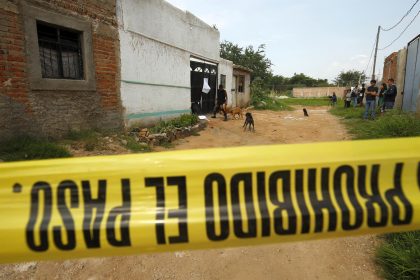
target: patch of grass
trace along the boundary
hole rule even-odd
[[[29,137],[19,137],[8,141],[0,143],[0,159],[7,161],[17,161],[24,160],[41,159],[62,158],[71,156],[67,149],[55,143],[46,140],[36,139]]]
[[[276,99],[269,97],[265,97],[267,98],[262,99],[258,102],[254,103],[254,106],[256,110],[263,110],[282,111],[292,110],[294,109],[283,102],[285,100],[281,99]]]
[[[82,141],[91,139],[95,139],[98,137],[98,133],[94,131],[90,130],[86,130],[82,131],[70,131],[65,138],[69,140],[76,141]]]
[[[151,134],[152,133],[163,133],[167,132],[176,128],[182,128],[196,125],[199,121],[198,116],[190,114],[184,114],[179,117],[168,121],[160,121],[157,125],[150,129]]]
[[[420,119],[416,119],[413,114],[403,113],[395,110],[386,112],[383,116],[378,115],[376,120],[363,120],[363,116],[364,108],[345,108],[338,106],[330,110],[331,113],[344,119],[344,122],[356,139],[370,139],[420,136]],[[376,257],[376,261],[381,268],[382,274],[385,279],[420,279],[420,231],[414,232],[389,234],[382,236],[384,242],[377,248]]]
[[[363,118],[363,116],[364,108],[359,107],[353,108],[354,107],[348,108],[344,108],[341,106],[338,105],[330,109],[330,113],[339,117],[343,118],[347,120],[349,119],[358,120],[362,120]]]
[[[420,231],[401,233],[394,234],[390,234],[383,236],[384,242],[376,251],[376,262],[381,266],[382,274],[385,279],[404,279],[411,280],[420,279]]]
[[[146,144],[142,144],[137,142],[134,138],[128,136],[128,137],[123,138],[127,141],[126,148],[136,153],[143,153],[150,152],[152,151],[150,147]]]
[[[90,130],[86,130],[84,131],[72,131],[66,136],[66,140],[64,140],[65,143],[72,142],[82,142],[86,151],[93,151],[96,149],[100,148],[101,145],[99,140],[100,134],[94,131]]]
[[[174,148],[175,146],[173,143],[166,141],[162,142],[158,145],[163,147],[165,148],[168,149]]]
[[[292,105],[311,106],[326,106],[330,105],[330,99],[328,98],[289,98],[287,99],[282,99],[282,102],[287,105],[294,106]]]
[[[408,137],[413,137],[420,136],[420,119],[415,118],[413,114],[398,112],[400,111],[391,111],[387,112],[382,116],[378,116],[374,121],[368,120],[363,120],[363,116],[364,108],[341,108],[337,107],[330,110],[331,113],[345,119],[345,123],[349,129],[350,133],[354,135],[356,139],[376,139],[385,138]]]

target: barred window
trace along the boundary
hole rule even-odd
[[[239,76],[238,87],[238,92],[243,93],[244,93],[245,81],[245,76]]]
[[[220,84],[224,87],[222,88],[226,88],[226,75],[221,74],[220,77]]]
[[[61,79],[71,79],[80,80],[84,79],[82,54],[81,45],[81,32],[53,25],[38,21],[37,23],[38,45],[39,43],[40,60],[42,72],[42,78]]]

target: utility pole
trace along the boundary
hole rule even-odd
[[[372,80],[375,80],[375,76],[376,64],[378,48],[380,32],[381,26],[378,26],[378,30],[377,34],[376,43],[374,59],[373,68],[372,76]]]

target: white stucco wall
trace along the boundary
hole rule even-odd
[[[126,126],[138,125],[145,126],[152,124],[161,119],[172,118],[184,113],[190,112],[191,105],[190,58],[195,57],[217,62],[219,58],[219,32],[191,14],[178,9],[163,0],[143,0],[139,1],[125,0],[117,0],[117,13],[119,29],[121,64],[121,93],[122,103],[125,109]]]
[[[137,33],[164,43],[186,50],[192,54],[206,59],[219,60],[219,43],[220,35],[218,31],[187,11],[183,11],[162,0],[143,0],[139,1],[127,0],[116,0],[121,2],[121,11],[119,14],[120,20],[123,24],[125,30]]]
[[[244,92],[243,93],[237,92],[236,95],[236,106],[242,107],[243,108],[249,106],[251,99],[251,90],[250,85],[251,81],[251,77],[250,73],[246,72],[243,71],[239,69],[235,69],[233,72],[233,75],[240,76],[244,76],[245,78]]]
[[[233,100],[234,102],[235,93],[232,89],[233,69],[233,62],[228,60],[222,59],[221,58],[218,67],[219,74],[218,81],[219,86],[221,83],[221,75],[225,75],[226,77],[226,84],[225,89],[228,95],[228,106],[232,106]]]
[[[121,74],[121,93],[122,103],[125,109],[126,126],[130,126],[138,124],[146,126],[152,124],[161,119],[171,118],[180,114],[189,112],[190,108],[190,82],[189,53],[160,43],[130,32],[120,30]]]

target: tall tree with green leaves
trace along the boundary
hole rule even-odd
[[[354,70],[351,70],[347,71],[343,71],[335,78],[334,83],[339,86],[343,86],[348,87],[358,85],[359,81],[361,82],[359,83],[364,83],[366,76],[365,74],[359,71]]]
[[[264,44],[260,45],[256,50],[253,46],[248,46],[244,48],[238,45],[228,41],[223,41],[220,45],[220,56],[225,59],[233,61],[236,64],[247,67],[253,71],[252,75],[252,79],[259,78],[265,80],[271,76],[271,68],[272,64],[270,60],[266,57],[265,48]]]

